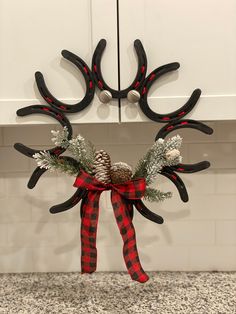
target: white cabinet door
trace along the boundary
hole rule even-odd
[[[55,97],[71,104],[84,97],[85,84],[82,76],[77,69],[61,56],[61,50],[66,49],[78,55],[90,66],[92,61],[92,54],[100,38],[106,38],[108,43],[103,60],[103,68],[104,76],[115,89],[118,85],[117,64],[117,21],[116,0],[59,0],[0,0],[0,109],[0,125],[52,123],[51,119],[43,116],[30,116],[26,118],[16,118],[16,109],[34,104],[39,104],[42,98],[39,94],[35,83],[34,74],[38,70],[43,73],[48,87]],[[118,106],[117,101],[113,101],[108,105],[101,104],[96,94],[93,102],[90,106],[80,113],[69,115],[72,123],[109,122],[118,122]]]
[[[202,96],[196,107],[187,117],[202,120],[219,120],[236,119],[236,0],[181,0],[177,1],[169,0],[119,0],[120,34],[120,65],[121,89],[129,86],[136,74],[137,63],[133,47],[133,41],[138,37],[142,42],[147,54],[149,73],[157,67],[164,64],[176,61],[180,63],[180,69],[176,72],[171,72],[153,84],[148,96],[150,106],[155,112],[166,113],[173,111],[184,104],[195,88],[201,88]],[[122,106],[121,117],[122,121],[146,121],[147,119],[142,113],[138,105],[129,104],[126,100],[122,100]]]

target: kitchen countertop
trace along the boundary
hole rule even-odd
[[[33,314],[50,313],[64,313],[68,314],[79,313],[110,313],[114,314],[121,313],[140,313],[144,314],[153,313],[169,314],[167,313],[212,314],[220,313],[222,314],[236,314],[236,273],[228,272],[149,272],[150,280],[145,284],[140,284],[132,281],[127,273],[121,273],[99,272],[91,275],[87,274],[82,275],[79,273],[45,273],[23,274],[0,274],[0,313],[28,313]]]

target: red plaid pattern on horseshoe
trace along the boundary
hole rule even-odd
[[[104,184],[95,179],[94,177],[83,171],[81,172],[75,181],[74,186],[78,188],[88,189],[88,195],[83,199],[82,208],[83,214],[81,224],[81,243],[82,247],[81,264],[82,273],[91,273],[96,270],[97,262],[97,251],[96,244],[97,226],[99,214],[99,201],[101,193],[106,190],[111,190],[111,200],[117,224],[123,240],[123,254],[125,263],[128,271],[132,279],[142,283],[146,282],[149,278],[142,268],[139,258],[136,242],[135,230],[132,221],[131,214],[132,206],[129,200],[136,199],[143,197],[146,187],[145,179],[142,178],[128,181],[122,184]]]

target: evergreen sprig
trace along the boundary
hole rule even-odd
[[[163,167],[176,165],[180,163],[182,159],[179,152],[180,147],[182,142],[182,138],[178,135],[167,140],[166,142],[162,139],[158,139],[150,149],[148,150],[146,154],[137,164],[133,178],[144,177],[146,180],[147,185],[150,185],[156,178],[161,171]]]
[[[89,141],[86,141],[85,138],[80,135],[80,134],[74,138],[73,138],[69,140],[68,137],[68,131],[66,127],[64,127],[62,131],[56,131],[52,130],[51,132],[53,135],[52,141],[53,141],[55,145],[59,146],[68,150],[71,154],[81,165],[84,170],[89,173],[92,173],[92,166],[95,160],[95,148],[93,144]]]
[[[145,192],[144,199],[150,202],[158,202],[163,201],[172,197],[172,193],[170,192],[163,192],[154,188],[147,187]]]
[[[41,152],[34,154],[33,157],[37,162],[38,166],[41,168],[48,169],[49,171],[53,171],[57,170],[61,172],[67,173],[69,175],[76,176],[81,168],[81,164],[72,158],[66,157],[62,158],[51,154],[47,151],[41,151]]]

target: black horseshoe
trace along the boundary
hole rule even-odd
[[[50,107],[41,105],[34,105],[26,107],[25,107],[18,110],[17,113],[18,116],[26,116],[32,114],[42,114],[47,115],[57,120],[63,127],[67,127],[68,131],[68,138],[71,139],[72,135],[72,128],[70,123],[68,119],[59,111]],[[42,175],[48,169],[42,169],[38,166],[34,171],[29,180],[28,184],[28,188],[32,189],[37,183],[39,179]],[[32,149],[20,143],[15,143],[14,146],[15,149],[28,157],[33,158],[33,155],[40,152],[40,150]],[[57,146],[51,149],[47,150],[50,154],[56,155],[58,156],[63,153],[66,149]]]
[[[95,83],[100,90],[107,90],[111,93],[113,98],[126,98],[129,91],[134,89],[139,90],[143,83],[146,75],[147,65],[147,60],[145,51],[142,44],[140,40],[136,39],[134,42],[134,46],[138,59],[138,68],[136,76],[132,84],[127,88],[123,90],[115,90],[109,87],[104,80],[101,70],[101,58],[106,46],[106,39],[101,39],[98,44],[94,52],[92,62],[92,69]]]
[[[155,139],[155,141],[159,139],[159,138],[163,138],[163,139],[170,133],[178,129],[186,128],[190,128],[195,129],[205,134],[210,135],[213,133],[213,129],[206,125],[200,122],[193,120],[187,119],[183,119],[185,120],[179,120],[168,124],[160,129]],[[210,167],[210,163],[207,161],[203,161],[195,164],[182,164],[182,163],[175,166],[171,166],[170,168],[177,172],[184,173],[192,173],[201,171],[206,169]]]
[[[158,224],[163,224],[164,220],[161,216],[154,213],[147,208],[142,201],[143,200],[133,200],[132,202],[140,214],[144,216],[145,218]]]
[[[56,109],[66,113],[74,113],[79,112],[86,108],[91,102],[94,96],[95,91],[95,87],[92,73],[87,64],[80,58],[76,55],[67,50],[63,50],[62,53],[63,57],[68,60],[76,66],[81,72],[85,80],[86,86],[86,91],[85,95],[83,99],[77,103],[73,105],[66,104],[60,101],[53,96],[50,92],[47,87],[42,73],[40,72],[35,72],[35,77],[39,92],[46,102],[51,106]]]
[[[152,84],[159,78],[168,72],[177,70],[180,66],[178,62],[173,63],[167,64],[156,69],[148,75],[143,84],[141,92],[141,97],[139,101],[140,107],[144,114],[150,119],[157,122],[164,123],[170,122],[179,119],[183,118],[185,116],[193,109],[201,95],[201,89],[195,89],[187,102],[182,107],[175,111],[165,114],[160,114],[153,111],[150,107],[147,100],[148,92]]]
[[[72,208],[78,204],[80,200],[85,198],[87,194],[87,191],[84,189],[80,189],[80,188],[76,190],[76,191],[69,199],[64,202],[60,204],[56,205],[53,206],[49,209],[50,213],[55,214],[61,212],[66,211]]]
[[[164,167],[160,173],[162,175],[166,177],[173,182],[177,189],[179,193],[180,197],[183,202],[188,202],[189,199],[187,191],[185,185],[179,176],[169,167]]]

